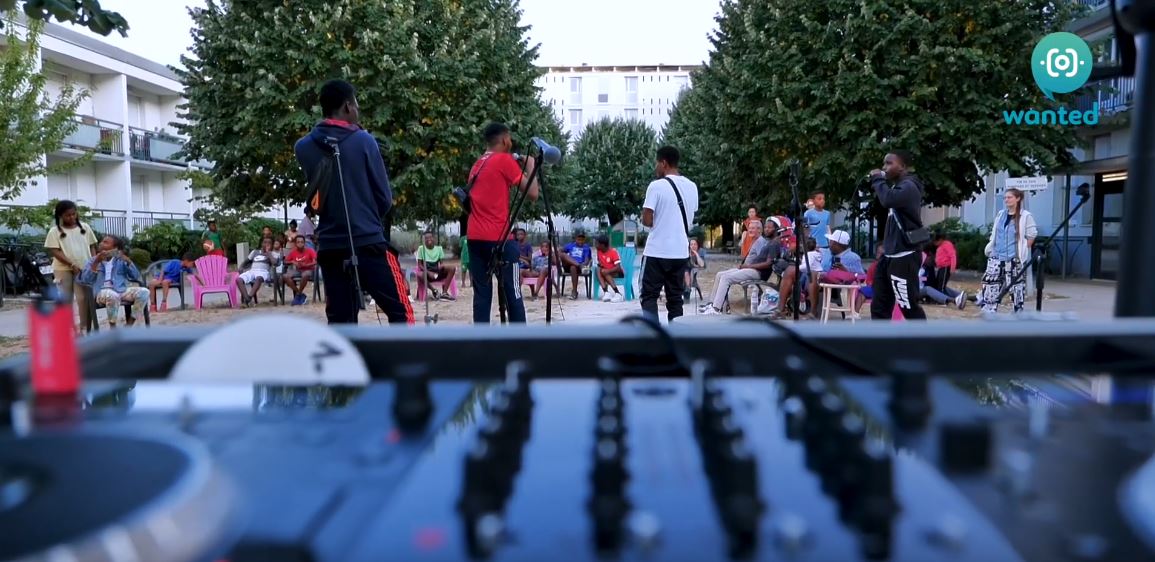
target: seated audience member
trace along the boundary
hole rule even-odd
[[[740,249],[740,259],[745,260],[754,244],[759,240],[763,238],[763,221],[757,218],[749,218],[745,221],[746,229],[743,233],[742,243]]]
[[[98,253],[87,261],[79,277],[80,282],[91,287],[95,295],[95,302],[104,305],[110,327],[116,328],[123,304],[131,303],[134,315],[126,320],[126,324],[132,326],[137,318],[143,317],[144,309],[148,302],[149,293],[138,269],[125,252],[125,243],[123,239],[107,234],[98,244]],[[127,286],[130,281],[143,286],[131,287]]]
[[[519,266],[523,273],[531,269],[532,263],[532,258],[534,250],[533,245],[527,241],[527,233],[525,229],[519,228],[514,230],[519,252]]]
[[[284,234],[285,240],[290,244],[295,244],[296,237],[302,233],[298,231],[298,222],[295,220],[290,220],[288,227]]]
[[[946,238],[945,232],[940,231],[936,231],[933,238],[932,244],[934,248],[936,276],[931,284],[940,291],[945,292],[950,279],[953,274],[957,269],[957,250],[951,241]]]
[[[261,286],[272,279],[274,262],[273,245],[271,238],[263,238],[260,249],[253,250],[241,266],[249,268],[239,275],[236,282],[241,292],[243,306],[258,305],[258,293]],[[251,284],[252,288],[251,293],[246,286]]]
[[[179,287],[182,282],[182,274],[191,274],[195,265],[193,254],[187,253],[180,259],[168,260],[162,263],[160,270],[154,279],[148,280],[148,288],[151,294],[151,309],[154,313],[158,310],[157,303],[157,290],[161,291],[160,311],[167,311],[167,298],[170,287],[175,284]]]
[[[307,247],[305,237],[301,235],[297,235],[294,241],[294,247],[285,258],[286,264],[293,266],[293,271],[284,271],[282,279],[286,286],[293,290],[293,296],[292,306],[299,306],[307,303],[307,294],[306,289],[314,276],[317,264],[317,256],[315,251]]]
[[[436,244],[436,235],[432,232],[425,232],[423,236],[423,244],[418,250],[417,255],[419,274],[425,275],[424,280],[430,295],[435,299],[450,300],[456,300],[450,293],[450,289],[456,270],[453,266],[443,265],[444,251],[442,247]],[[431,285],[436,282],[441,282],[442,290],[440,294]]]
[[[691,294],[691,290],[695,288],[698,274],[702,271],[706,269],[706,253],[704,249],[700,247],[697,239],[691,239],[689,243],[690,253],[690,257],[687,264],[684,283],[685,289],[683,297],[685,301],[689,301]],[[701,298],[701,291],[699,287],[699,298]]]
[[[928,279],[925,268],[919,271],[920,293],[920,297],[929,299],[938,304],[943,305],[953,301],[953,303],[960,311],[965,308],[967,301],[965,292],[957,291],[947,287],[945,291],[940,291],[927,283]]]
[[[603,292],[602,300],[606,302],[620,302],[624,299],[614,279],[623,279],[624,273],[620,256],[616,249],[610,247],[609,238],[601,234],[596,240],[597,246],[598,270],[598,281]]]
[[[753,281],[764,281],[769,279],[775,264],[781,255],[781,243],[778,239],[777,230],[772,223],[768,223],[760,237],[754,242],[744,262],[738,268],[726,270],[716,274],[713,299],[701,309],[701,314],[719,314],[723,309],[727,299],[730,286],[734,284]]]
[[[591,265],[592,261],[592,250],[586,243],[586,237],[584,233],[576,233],[574,241],[566,245],[559,256],[563,275],[567,273],[571,274],[573,283],[571,296],[571,300],[578,300],[578,286],[582,269]]]
[[[271,240],[275,240],[275,236],[271,227],[266,225],[266,226],[262,227],[261,238],[263,239],[267,238]]]
[[[829,263],[824,263],[824,273],[817,278],[818,282],[812,284],[808,287],[810,302],[817,303],[819,283],[824,283],[844,285],[849,285],[865,281],[865,270],[860,257],[849,248],[850,240],[850,234],[843,230],[835,230],[829,234],[827,238],[830,245]],[[813,310],[812,314],[817,314],[817,310]]]
[[[859,289],[859,297],[855,305],[855,314],[859,312],[862,305],[867,300],[873,298],[873,289],[872,285],[876,269],[879,261],[883,256],[884,247],[882,243],[877,243],[875,249],[875,260],[866,271],[866,276],[864,284]]]
[[[811,280],[820,278],[823,272],[825,271],[824,266],[823,254],[818,249],[816,240],[812,238],[807,238],[805,244],[806,253],[805,258],[802,263],[802,279],[803,287],[807,286]]]
[[[527,278],[537,278],[537,283],[531,287],[531,296],[535,301],[539,293],[548,281],[552,283],[556,292],[557,287],[557,283],[550,274],[551,267],[559,263],[555,255],[552,260],[549,254],[549,241],[541,242],[538,250],[534,252],[531,261],[531,267]]]

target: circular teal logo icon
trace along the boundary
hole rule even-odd
[[[1032,74],[1037,85],[1048,98],[1054,100],[1053,93],[1069,93],[1083,86],[1090,76],[1092,65],[1092,55],[1089,45],[1080,36],[1067,32],[1050,33],[1038,43],[1032,54]]]

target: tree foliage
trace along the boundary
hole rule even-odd
[[[209,0],[205,8],[189,10],[194,21],[192,56],[182,59],[188,71],[178,71],[186,88],[188,125],[176,125],[188,137],[187,156],[214,161],[212,198],[218,208],[229,208],[303,202],[305,179],[293,156],[293,144],[320,119],[316,93],[325,80],[342,77],[357,86],[363,126],[379,139],[393,184],[398,221],[457,217],[459,212],[450,187],[464,184],[469,168],[483,150],[479,131],[491,120],[507,122],[523,146],[534,135],[558,144],[564,141],[558,123],[537,98],[536,47],[529,47],[519,24],[520,13],[515,0],[446,0],[383,2],[344,0],[245,1]]]
[[[24,233],[26,229],[34,233],[43,233],[53,226],[55,221],[55,207],[60,200],[53,199],[43,204],[30,206],[10,206],[0,209],[0,226],[19,235]],[[87,222],[100,215],[78,201],[77,209],[80,220]]]
[[[679,101],[666,131],[667,141],[683,148],[688,162],[683,168],[703,186],[702,218],[729,222],[751,203],[784,211],[791,198],[785,174],[790,159],[802,161],[801,190],[825,189],[835,205],[853,201],[857,181],[880,164],[886,152],[900,147],[914,152],[916,170],[928,186],[926,201],[933,205],[956,205],[982,191],[984,172],[1007,170],[1016,175],[1037,175],[1074,160],[1067,148],[1078,144],[1074,129],[1056,126],[1014,127],[1002,123],[1002,111],[1044,106],[1047,102],[1033,82],[1029,63],[1034,45],[1044,34],[1062,29],[1080,9],[1073,1],[1023,0],[1004,2],[967,2],[963,0],[724,0],[709,62],[693,76],[694,87]]]
[[[611,225],[619,223],[625,216],[639,214],[647,185],[654,179],[654,165],[657,146],[657,134],[649,125],[639,120],[604,118],[588,125],[577,140],[572,155],[575,177],[572,184],[572,194],[566,210],[574,218],[608,219]]]
[[[107,36],[114,30],[126,38],[129,27],[127,21],[117,12],[102,9],[99,0],[23,0],[22,8],[25,15],[32,19],[44,21],[54,18],[59,22],[66,22],[83,26],[100,35]],[[0,0],[0,12],[9,13],[16,9],[17,0]],[[5,22],[0,22],[2,28]]]
[[[0,200],[12,200],[19,196],[36,178],[66,171],[85,162],[88,157],[48,164],[44,156],[60,149],[64,141],[79,125],[74,119],[76,108],[88,96],[88,92],[66,83],[54,100],[47,90],[47,77],[40,69],[40,39],[44,23],[37,21],[29,22],[26,33],[21,35],[13,19],[9,19],[5,31],[4,43],[0,48],[0,148]]]

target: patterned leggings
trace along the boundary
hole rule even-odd
[[[141,287],[129,287],[123,294],[107,288],[101,289],[96,296],[96,302],[105,306],[109,325],[117,325],[123,304],[131,303],[135,319],[143,319],[144,309],[149,299],[149,290]]]
[[[984,311],[997,312],[998,306],[998,298],[1004,288],[1018,278],[1018,281],[1011,285],[1009,292],[1013,306],[1013,311],[1017,313],[1023,311],[1026,294],[1026,277],[1021,275],[1024,265],[1016,258],[1009,261],[1002,261],[996,258],[989,258],[986,270],[982,278],[982,287],[981,300]]]

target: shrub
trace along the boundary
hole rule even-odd
[[[132,241],[134,247],[139,248],[160,259],[167,259],[178,258],[187,252],[192,252],[196,255],[203,255],[203,249],[200,243],[199,232],[191,231],[185,228],[182,223],[172,222],[159,222],[148,227],[137,231]]]
[[[958,265],[959,269],[983,271],[986,265],[985,247],[989,239],[989,229],[975,227],[957,218],[951,218],[931,226],[933,232],[944,232],[949,240],[955,245],[958,256]]]
[[[416,252],[421,243],[422,237],[420,233],[414,230],[408,230],[400,231],[396,230],[391,233],[390,242],[401,254],[410,254]]]
[[[152,259],[151,255],[148,251],[141,248],[133,248],[129,250],[129,256],[131,260],[137,267],[143,273],[148,266],[152,263]]]

